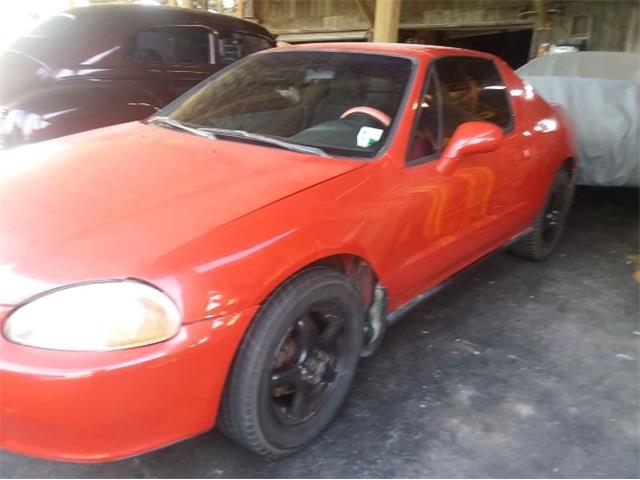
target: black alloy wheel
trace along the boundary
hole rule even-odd
[[[542,221],[542,240],[547,244],[552,244],[558,235],[561,228],[566,200],[566,196],[565,188],[560,185],[555,185],[545,209]]]
[[[270,378],[271,385],[270,398],[276,414],[283,424],[292,425],[303,423],[322,409],[330,397],[338,374],[344,367],[344,361],[346,357],[345,346],[341,336],[344,324],[343,314],[332,304],[322,304],[313,307],[299,318],[283,339],[274,356]]]
[[[572,201],[574,188],[570,181],[570,175],[567,169],[563,167],[558,171],[553,180],[542,210],[535,219],[530,232],[510,247],[510,252],[518,257],[536,261],[543,261],[553,252],[560,239]]]
[[[253,321],[238,351],[226,385],[217,426],[228,436],[256,453],[271,457],[277,457],[293,453],[318,436],[333,419],[345,399],[356,369],[363,343],[364,311],[360,295],[349,279],[339,272],[326,268],[312,268],[295,276],[280,287],[263,305]]]

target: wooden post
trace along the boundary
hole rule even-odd
[[[374,24],[373,37],[373,42],[397,42],[398,38],[398,32],[401,0],[376,0]]]
[[[532,38],[532,42],[530,54],[530,58],[534,58],[541,55],[548,47],[549,42],[551,38],[551,26],[549,22],[549,18],[547,12],[548,4],[548,0],[534,0],[534,4],[536,13],[536,27]]]
[[[245,0],[243,10],[243,18],[255,19],[256,15],[255,14],[254,4],[254,0]]]
[[[244,0],[236,0],[235,7],[235,15],[243,19],[244,15],[245,4]]]
[[[537,16],[537,20],[536,25],[538,29],[545,29],[547,26],[547,0],[535,0],[534,3]]]

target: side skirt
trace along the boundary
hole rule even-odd
[[[492,256],[505,250],[510,246],[534,230],[530,227],[512,237],[506,242],[495,250],[483,256],[468,266],[457,272],[442,282],[418,295],[392,312],[387,314],[385,321],[388,327],[395,323],[416,306],[430,298],[441,290],[446,286],[455,281],[477,267]]]

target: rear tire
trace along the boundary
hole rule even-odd
[[[511,246],[509,250],[516,257],[534,261],[543,261],[551,254],[558,243],[566,222],[567,215],[572,201],[574,188],[571,184],[569,172],[565,168],[561,168],[554,177],[543,208],[534,221],[530,232]]]
[[[318,436],[333,419],[346,396],[355,372],[363,342],[363,325],[364,313],[360,296],[352,283],[343,275],[328,268],[316,268],[300,273],[282,286],[263,305],[250,327],[239,349],[227,382],[220,409],[218,426],[224,434],[254,452],[270,457],[278,457],[293,453]]]

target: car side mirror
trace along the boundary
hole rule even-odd
[[[494,151],[498,149],[502,141],[503,135],[501,128],[494,124],[489,122],[479,121],[461,123],[456,129],[436,166],[436,170],[440,173],[447,175],[452,174],[464,156],[479,153],[486,153]]]

